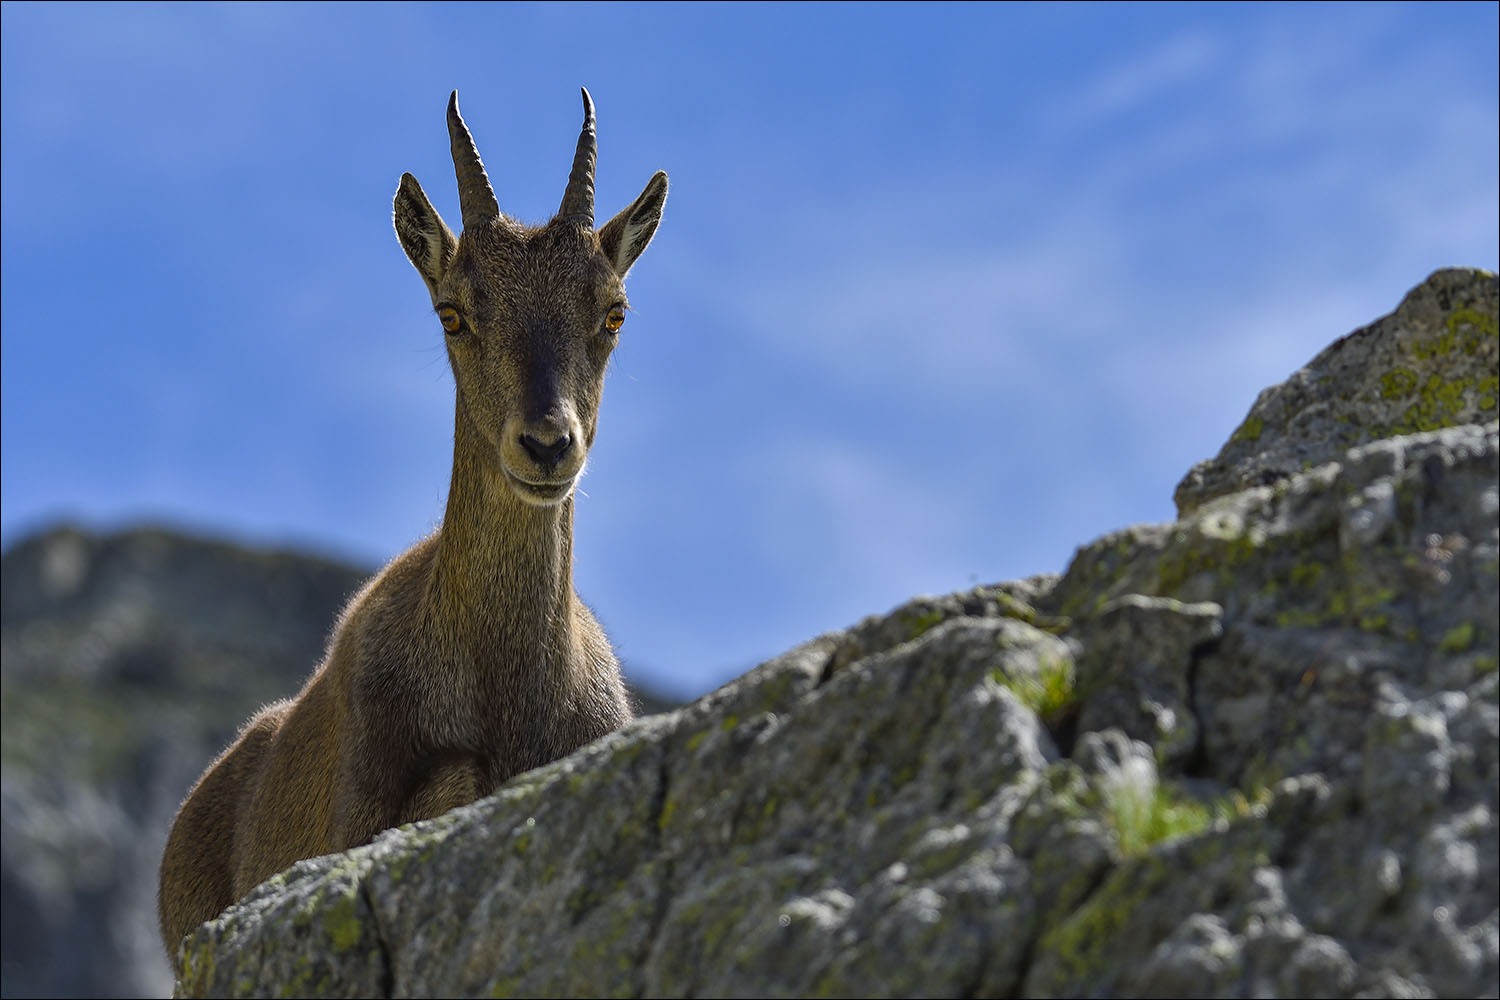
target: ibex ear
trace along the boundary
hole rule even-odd
[[[649,244],[659,224],[668,188],[668,178],[665,172],[659,171],[654,174],[639,197],[628,207],[615,216],[598,231],[604,253],[615,271],[622,278]]]
[[[430,203],[416,179],[408,172],[402,176],[394,201],[393,220],[396,233],[405,252],[428,286],[430,293],[435,295],[437,286],[456,252],[457,240]]]

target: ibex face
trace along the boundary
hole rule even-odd
[[[479,442],[484,458],[520,500],[533,505],[556,505],[572,493],[594,439],[605,368],[628,309],[622,280],[655,233],[667,192],[666,173],[657,172],[634,203],[595,231],[592,201],[596,147],[593,102],[584,90],[585,119],[568,185],[557,216],[543,227],[528,227],[502,214],[469,133],[458,111],[456,91],[449,100],[448,122],[463,215],[463,232],[455,239],[410,173],[403,175],[394,203],[394,222],[399,241],[428,286],[444,336],[456,383],[460,418]]]

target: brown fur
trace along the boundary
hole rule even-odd
[[[440,529],[389,564],[347,605],[322,661],[297,697],[262,708],[192,789],[174,821],[162,862],[159,902],[163,941],[171,954],[188,932],[294,861],[363,844],[384,828],[436,815],[488,793],[519,772],[544,764],[618,727],[631,716],[616,659],[603,630],[572,588],[572,490],[594,439],[605,368],[617,335],[604,325],[611,311],[624,306],[623,277],[653,235],[666,194],[666,175],[658,172],[637,201],[598,231],[574,217],[531,228],[499,214],[453,237],[414,179],[404,175],[395,202],[396,234],[425,281],[440,316],[456,310],[462,329],[444,335],[456,384],[454,459],[446,513]]]

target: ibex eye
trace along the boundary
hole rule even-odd
[[[622,306],[614,306],[608,313],[604,323],[605,329],[612,333],[617,332],[621,327],[625,319],[625,312]]]
[[[457,333],[461,327],[462,322],[458,312],[452,308],[447,306],[438,308],[437,313],[444,330],[449,333]]]

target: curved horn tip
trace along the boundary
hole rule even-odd
[[[465,229],[482,224],[499,215],[499,208],[472,136],[458,110],[456,89],[451,93],[447,115],[447,123]]]
[[[594,103],[586,87],[580,87],[581,91],[585,115],[585,123],[594,121],[595,115]]]

